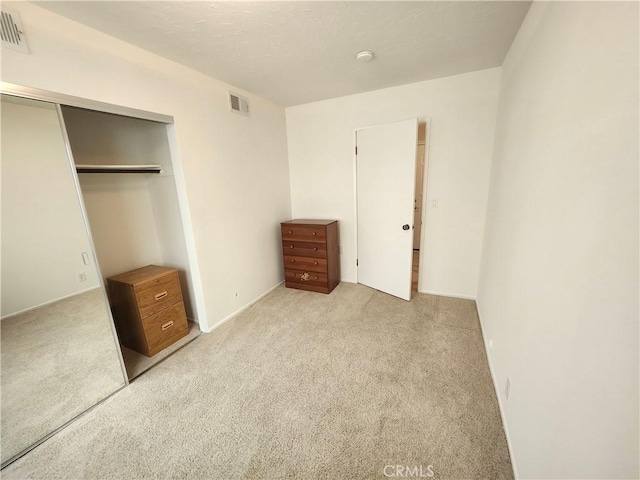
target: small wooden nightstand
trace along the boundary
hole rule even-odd
[[[120,341],[129,348],[150,357],[154,355],[186,335],[189,331],[177,269],[151,265],[114,276],[107,279],[110,299],[117,331]]]

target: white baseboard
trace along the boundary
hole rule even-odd
[[[278,287],[284,283],[284,281],[281,281],[273,287],[268,290],[251,301],[239,309],[223,319],[212,326],[206,333],[210,333],[214,330],[222,325],[237,315],[259,301]]]
[[[48,301],[42,303],[22,310],[17,312],[10,313],[0,318],[0,321],[22,314],[26,313],[33,310],[49,305],[59,301],[83,294],[96,289],[100,289],[100,285],[92,287],[67,295]]]
[[[456,298],[471,300],[476,300],[476,298],[477,297],[458,294],[442,292],[439,292],[427,290],[423,291],[419,290],[419,293],[424,293],[432,295],[449,297]]]
[[[438,296],[442,296],[470,300],[476,300],[476,297],[450,293],[438,292],[428,290],[424,291],[418,290],[418,293],[424,293]],[[359,284],[355,281],[341,279],[340,283],[346,283]]]
[[[484,332],[482,319],[480,313],[480,309],[476,298],[476,303],[483,341],[491,375],[497,399],[502,422],[512,466],[514,477],[517,480],[519,477],[511,441],[507,422],[506,421],[505,409],[501,399],[501,393],[498,387],[492,363],[492,360]]]

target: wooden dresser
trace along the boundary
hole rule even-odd
[[[334,220],[292,220],[281,223],[281,233],[286,287],[313,291],[323,293],[330,293],[340,282],[338,230],[338,222]]]
[[[107,278],[110,300],[119,339],[126,347],[150,357],[154,355],[186,335],[189,331],[177,269],[151,265]]]

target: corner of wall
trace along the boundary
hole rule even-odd
[[[486,339],[484,323],[483,324],[479,297],[475,300],[481,331],[481,333],[489,368],[496,396],[506,440],[515,480],[519,478],[516,460],[515,459],[515,453],[513,448],[508,426],[506,408],[502,400],[501,393],[499,389],[491,353],[492,350],[489,347]]]

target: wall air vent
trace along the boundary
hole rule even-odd
[[[2,6],[0,21],[0,34],[2,41],[2,46],[17,51],[28,54],[29,50],[19,14],[13,11],[9,10],[4,6]]]
[[[248,101],[246,98],[231,92],[229,92],[229,106],[231,111],[245,116],[249,116],[249,108]]]

